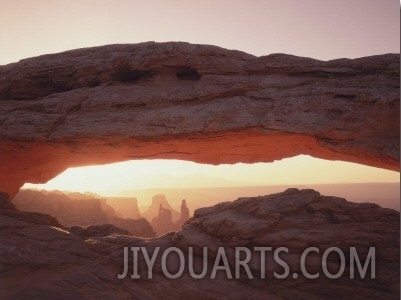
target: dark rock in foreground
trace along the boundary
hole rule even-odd
[[[151,239],[144,239],[118,234],[90,237],[52,225],[42,224],[18,217],[19,212],[9,208],[2,208],[0,222],[1,233],[0,258],[0,290],[2,299],[111,299],[211,299],[399,299],[399,279],[400,272],[399,243],[399,213],[390,209],[385,209],[373,204],[355,204],[339,198],[322,196],[317,191],[291,189],[282,193],[254,198],[244,198],[196,210],[193,217],[184,224],[182,231]],[[322,252],[329,247],[337,247],[343,250],[346,257],[348,247],[356,247],[361,260],[365,261],[368,248],[376,246],[376,279],[349,278],[348,259],[344,275],[337,279],[329,279],[321,276],[317,279],[305,279],[298,270],[301,252],[308,247],[318,247]],[[150,254],[158,246],[161,254],[167,247],[179,247],[185,254],[186,260],[188,247],[193,247],[196,254],[194,260],[197,266],[201,260],[199,254],[202,247],[209,247],[208,272],[204,279],[192,279],[186,268],[181,277],[175,280],[166,278],[162,272],[160,253],[153,267],[153,279],[147,279],[147,269],[143,256],[139,255],[139,274],[142,279],[130,279],[131,269],[125,279],[116,279],[123,268],[123,247],[145,247]],[[250,266],[255,278],[249,279],[241,273],[240,279],[227,279],[224,272],[219,271],[216,279],[210,279],[210,272],[213,267],[216,251],[219,246],[225,247],[231,270],[233,247],[288,247],[289,253],[280,257],[288,263],[291,276],[295,271],[301,275],[297,278],[278,279],[271,275],[273,271],[283,273],[279,266],[273,264],[266,269],[266,279],[258,279],[259,265],[251,261]],[[305,265],[310,273],[319,272],[319,266],[314,258]],[[178,264],[175,256],[168,257],[168,266],[173,270]],[[328,261],[331,268],[338,270],[338,260],[333,256]]]
[[[77,226],[73,226],[68,229],[71,233],[75,233],[82,236],[87,237],[98,237],[107,236],[112,234],[116,234],[129,235],[128,231],[117,227],[111,224],[104,224],[100,225],[93,225],[86,227]]]

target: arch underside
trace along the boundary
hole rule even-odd
[[[212,164],[246,162],[268,162],[301,154],[332,160],[344,160],[399,171],[399,56],[391,54],[350,60],[343,59],[326,62],[280,54],[256,57],[240,52],[210,46],[179,43],[145,43],[134,45],[114,45],[70,51],[63,53],[39,57],[0,67],[0,190],[13,196],[25,182],[38,183],[46,182],[69,167],[147,158],[180,159]]]

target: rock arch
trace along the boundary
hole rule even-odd
[[[25,182],[40,183],[47,181],[69,167],[145,158],[175,158],[205,163],[266,162],[302,154],[328,159],[349,161],[399,171],[400,125],[399,54],[390,54],[354,59],[339,59],[325,62],[312,59],[281,54],[256,57],[245,53],[212,46],[183,43],[158,43],[151,42],[133,45],[113,45],[75,50],[32,58],[0,67],[0,190],[13,196]]]

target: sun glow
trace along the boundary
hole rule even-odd
[[[129,190],[151,188],[189,188],[212,187],[251,186],[262,185],[344,183],[385,182],[400,182],[399,173],[352,163],[319,159],[304,155],[286,159],[272,163],[266,163],[222,165],[217,166],[177,160],[149,160],[129,161],[105,165],[70,168],[45,184],[25,184],[23,188],[35,188],[51,190],[63,190],[84,192],[88,191],[107,196],[117,195],[122,196],[128,196]]]

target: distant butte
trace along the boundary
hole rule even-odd
[[[399,54],[387,54],[356,59],[339,59],[325,62],[309,58],[280,54],[257,57],[245,53],[212,46],[183,43],[159,43],[149,42],[132,45],[113,45],[75,50],[32,58],[0,67],[0,191],[6,192],[12,197],[25,182],[44,183],[69,167],[146,158],[181,159],[204,163],[268,162],[301,154],[332,160],[343,160],[398,171],[400,156],[400,97]]]
[[[4,193],[0,193],[1,252],[0,256],[2,299],[225,299],[356,299],[360,300],[375,299],[398,300],[400,293],[399,279],[400,275],[400,213],[393,210],[382,208],[374,204],[349,202],[341,198],[321,195],[313,190],[289,189],[281,193],[257,197],[246,197],[195,210],[193,217],[187,221],[181,231],[169,233],[158,238],[146,239],[125,235],[123,230],[109,224],[93,226],[86,228],[61,228],[56,219],[48,215],[17,211]],[[155,257],[152,280],[147,279],[148,270],[143,256],[139,255],[138,266],[141,279],[118,279],[117,275],[122,267],[123,247],[146,247],[148,253],[153,253],[155,247],[160,247],[160,253],[165,252],[167,248],[176,247],[183,251],[185,263],[189,260],[188,248],[192,246],[195,266],[203,266],[203,247],[207,247],[208,257],[206,266],[196,270],[199,275],[204,267],[208,271],[204,278],[195,280],[189,276],[188,271],[177,279],[169,279],[163,273],[161,254]],[[240,279],[228,279],[224,273],[214,279],[209,279],[217,253],[218,247],[224,247],[230,269],[234,270],[237,260],[234,255],[236,247],[245,247],[253,251],[256,246],[274,249],[266,253],[266,278],[262,279],[260,258],[253,252],[250,266],[254,279],[248,279],[245,272],[240,272]],[[346,258],[341,272],[341,259],[335,254],[330,254],[327,261],[332,274],[340,273],[341,278],[329,279],[322,272],[321,256],[332,246],[338,247]],[[274,273],[283,274],[283,267],[273,260],[273,251],[285,246],[289,253],[280,252],[280,260],[286,263],[289,270],[301,276],[295,280],[292,275],[282,279],[275,278]],[[355,267],[355,279],[350,278],[351,270],[350,256],[351,246],[356,248],[365,273]],[[319,256],[309,253],[305,263],[305,274],[299,265],[305,249],[318,246]],[[366,258],[371,247],[375,247],[376,259],[375,279],[371,278],[372,262]],[[171,254],[168,258],[167,268],[178,268],[178,261]],[[321,275],[312,280],[305,277],[306,272]],[[366,275],[362,280],[360,274]]]

